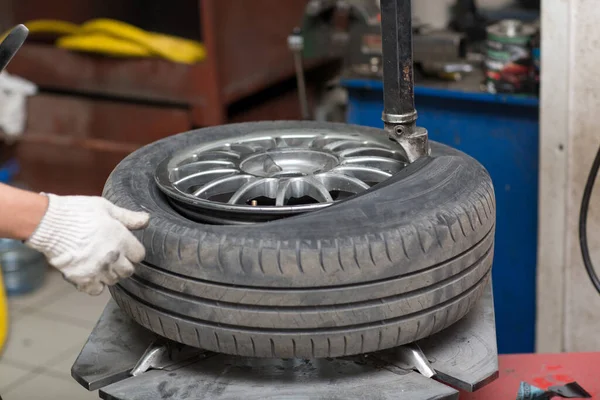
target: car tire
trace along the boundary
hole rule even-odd
[[[263,122],[230,125],[202,129],[167,138],[136,151],[120,163],[110,176],[103,195],[119,206],[152,214],[148,227],[135,233],[147,250],[145,261],[137,266],[135,275],[111,288],[111,294],[123,310],[137,322],[160,335],[184,344],[235,355],[262,357],[337,357],[381,350],[417,340],[437,332],[462,318],[477,300],[490,278],[494,246],[495,206],[493,187],[488,173],[478,162],[463,153],[437,143],[432,143],[432,155],[413,163],[391,178],[363,193],[318,211],[265,223],[245,225],[210,225],[192,221],[176,212],[154,182],[154,172],[157,165],[177,151],[219,139],[226,139],[259,132],[294,130],[382,135],[378,129],[340,124],[305,122]]]

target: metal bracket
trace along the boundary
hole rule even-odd
[[[385,129],[391,139],[397,142],[401,146],[405,153],[409,162],[412,163],[422,157],[430,155],[431,149],[429,145],[428,132],[425,128],[417,127],[413,124],[394,123],[385,122]]]
[[[138,376],[152,369],[159,370],[167,370],[171,367],[176,367],[185,363],[189,363],[195,361],[206,358],[211,353],[201,350],[175,343],[166,339],[160,338],[151,343],[141,358],[131,371],[131,376]]]
[[[416,369],[420,374],[428,378],[433,378],[436,374],[434,369],[417,343],[413,343],[408,345],[400,346],[397,350],[400,354],[405,360],[406,366],[412,369]]]

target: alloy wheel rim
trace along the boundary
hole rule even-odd
[[[172,206],[193,219],[206,222],[212,212],[236,215],[231,221],[245,222],[255,216],[261,221],[317,210],[361,193],[384,181],[407,166],[406,158],[399,146],[382,135],[378,137],[347,133],[285,131],[278,133],[256,134],[239,137],[234,140],[220,140],[176,153],[159,164],[155,172],[155,180],[159,188],[167,197]]]

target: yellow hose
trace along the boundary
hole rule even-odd
[[[85,36],[91,34],[95,34],[97,42],[101,42],[110,38],[114,38],[134,44],[148,50],[151,55],[157,56],[175,62],[188,64],[192,64],[203,60],[206,56],[206,51],[204,46],[196,41],[172,36],[145,31],[139,28],[121,21],[100,18],[88,21],[81,25],[78,31],[73,34],[73,43],[75,43],[79,35]],[[63,44],[59,43],[58,47],[69,48]],[[112,45],[107,45],[106,50],[112,49]],[[86,47],[82,45],[77,49],[82,50]],[[100,38],[104,35],[105,39]],[[101,47],[105,47],[102,43]],[[109,50],[106,54],[110,54]]]
[[[43,34],[47,34],[54,35],[58,37],[62,36],[75,34],[79,28],[78,25],[65,21],[46,19],[36,20],[28,21],[24,23],[28,30],[30,35]],[[12,27],[0,35],[0,43],[11,32]]]
[[[44,34],[42,33],[57,35],[57,36],[68,35],[76,33],[79,28],[76,24],[65,21],[48,19],[42,19],[38,20],[34,20],[25,22],[24,24],[29,30],[31,34]]]
[[[133,42],[114,37],[106,36],[108,35],[90,33],[90,34],[81,35],[65,36],[57,40],[56,45],[58,47],[76,51],[95,53],[102,54],[107,54],[113,57],[151,57],[152,53],[148,49]]]
[[[0,354],[8,336],[9,316],[8,305],[3,280],[2,273],[0,267]]]
[[[148,58],[159,57],[176,63],[191,64],[203,61],[207,55],[205,46],[197,41],[143,30],[139,28],[121,21],[101,18],[88,21],[81,25],[77,25],[66,21],[47,19],[29,21],[25,23],[31,34],[50,34],[58,37],[55,43],[57,47],[73,51],[93,53],[116,57]],[[10,32],[10,30],[0,35],[0,42]]]

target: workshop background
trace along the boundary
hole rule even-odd
[[[108,175],[124,156],[148,143],[189,129],[235,122],[306,118],[382,127],[383,94],[380,40],[372,0],[348,0],[331,12],[319,13],[315,0],[141,0],[65,1],[0,0],[0,27],[3,31],[21,22],[30,28],[30,37],[0,79],[0,126],[4,139],[0,147],[0,181],[33,190],[62,194],[100,195]],[[415,93],[420,126],[428,128],[431,139],[456,147],[479,160],[491,173],[497,198],[497,223],[493,278],[498,346],[500,354],[590,351],[600,350],[600,302],[582,266],[577,233],[580,199],[597,144],[600,79],[597,75],[600,10],[593,0],[542,0],[505,0],[414,0],[416,84]],[[68,370],[97,318],[88,319],[90,311],[99,315],[109,294],[94,299],[75,292],[37,256],[18,243],[4,241],[0,247],[0,262],[10,305],[12,331],[0,367],[0,395],[18,393],[17,398],[34,398],[35,380],[48,387],[57,382],[75,387]],[[600,259],[600,193],[592,201],[589,229],[593,259]],[[504,47],[509,29],[517,29],[521,53],[517,59]],[[296,27],[301,27],[305,45],[300,55],[288,45],[288,37]],[[98,35],[91,37],[76,33],[85,24]],[[70,396],[70,389],[57,384],[55,396]],[[117,20],[140,29],[133,32]],[[500,47],[490,50],[489,41]],[[169,36],[159,38],[149,31]]]

